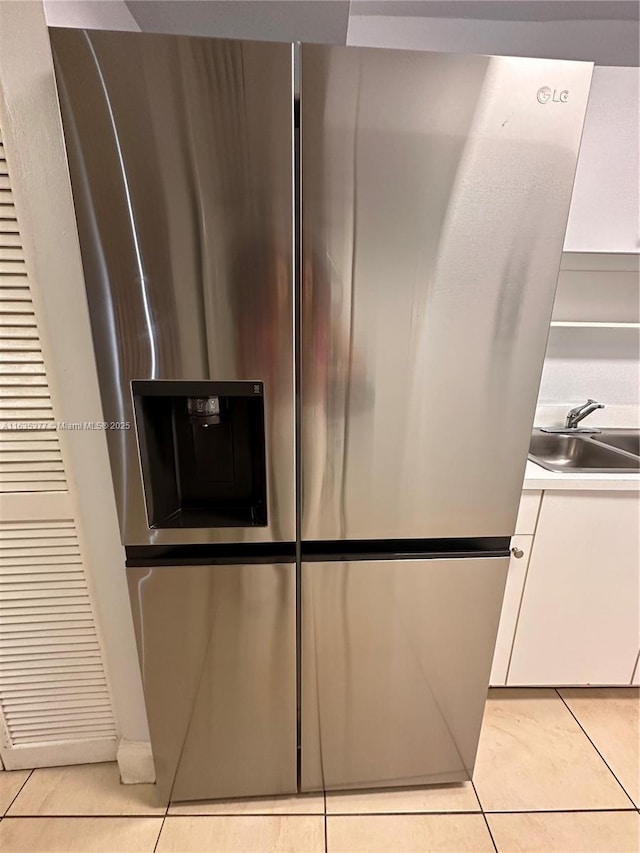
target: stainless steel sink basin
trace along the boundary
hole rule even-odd
[[[640,429],[604,429],[598,434],[592,436],[593,440],[611,447],[616,448],[640,457]]]
[[[529,458],[549,471],[569,473],[615,473],[626,472],[630,473],[640,471],[640,457],[634,457],[597,441],[602,434],[592,436],[578,436],[558,434],[550,434],[534,431],[530,442]]]

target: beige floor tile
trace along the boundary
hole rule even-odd
[[[636,811],[623,812],[588,812],[529,814],[494,814],[487,817],[499,853],[636,853],[640,848],[640,816]]]
[[[545,689],[504,689],[491,692],[485,713],[474,777],[474,782],[482,807],[486,810],[519,810],[524,811],[610,808],[623,809],[630,807],[630,801],[556,693]]]
[[[9,771],[0,770],[0,817],[4,814],[29,775],[31,771],[27,770]]]
[[[173,815],[283,815],[324,814],[324,795],[311,795],[283,796],[268,798],[250,798],[235,800],[204,801],[185,803],[171,803],[168,814]]]
[[[162,825],[162,818],[75,818],[4,818],[0,823],[0,850],[4,853],[152,853]]]
[[[368,791],[357,791],[341,793],[327,793],[326,814],[377,814],[439,812],[463,812],[480,810],[477,798],[470,783],[433,787]]]
[[[157,847],[157,853],[229,853],[324,853],[324,816],[262,816],[167,817]]]
[[[576,717],[637,806],[640,806],[640,688],[579,688],[563,689],[559,691]]]
[[[114,763],[106,763],[35,769],[8,812],[9,816],[74,815],[163,815],[166,809],[158,804],[155,785],[121,785],[119,778],[118,765]]]
[[[327,853],[424,853],[442,853],[464,853],[468,851],[492,853],[494,849],[482,815],[369,815],[365,816],[333,816],[327,818]]]

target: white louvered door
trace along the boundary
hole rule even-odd
[[[7,769],[106,759],[115,757],[116,729],[78,530],[64,464],[64,448],[56,423],[36,314],[4,150],[0,136],[0,494],[3,500],[0,521],[0,754]]]

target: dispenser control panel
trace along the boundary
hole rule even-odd
[[[220,398],[216,396],[210,397],[193,397],[187,398],[187,405],[189,414],[191,417],[192,423],[206,427],[212,424],[216,424],[220,423]]]

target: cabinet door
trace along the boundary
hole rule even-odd
[[[512,549],[512,555],[509,565],[507,579],[490,679],[490,685],[495,686],[505,686],[509,662],[513,645],[515,632],[533,540],[533,535],[516,535],[511,539]]]
[[[594,69],[564,244],[564,252],[637,253],[638,197],[638,91],[640,70],[633,67],[600,67]]]
[[[544,492],[507,679],[508,685],[543,685],[630,684],[638,648],[639,545],[637,531],[640,497],[636,492],[563,492]]]

